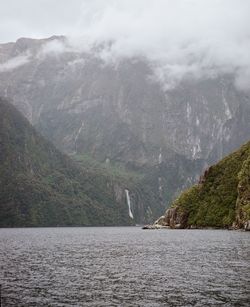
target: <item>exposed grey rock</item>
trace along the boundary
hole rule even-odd
[[[27,56],[27,63],[11,70],[0,71],[0,95],[10,98],[14,104],[44,136],[51,140],[57,147],[67,153],[74,154],[86,153],[103,162],[122,164],[126,166],[146,173],[146,180],[159,195],[159,207],[165,208],[168,202],[184,188],[189,186],[196,180],[198,175],[206,165],[216,161],[248,139],[250,128],[250,99],[248,94],[240,92],[235,88],[232,76],[226,75],[204,80],[185,80],[175,88],[166,92],[153,78],[152,64],[141,58],[125,59],[114,65],[104,63],[93,54],[79,53],[69,51],[59,54],[42,54],[44,44],[55,40],[64,41],[65,37],[53,37],[45,40],[19,39],[16,43],[0,44],[0,62],[4,63],[14,57]],[[138,196],[137,206],[143,206],[143,198]],[[116,196],[120,199],[121,193],[116,189]]]
[[[250,231],[250,220],[249,220],[245,222],[244,225],[244,230],[246,231]]]
[[[185,80],[173,90],[165,92],[159,83],[152,81],[153,71],[150,64],[144,59],[129,59],[121,61],[115,66],[105,65],[97,58],[90,54],[67,52],[56,56],[52,54],[42,55],[41,50],[45,43],[55,40],[64,40],[64,37],[53,37],[46,40],[21,39],[14,43],[0,45],[1,60],[5,61],[16,56],[29,53],[29,62],[13,70],[0,72],[0,91],[1,95],[7,96],[39,130],[65,152],[87,152],[102,160],[118,161],[140,165],[150,164],[154,165],[161,161],[166,160],[170,149],[191,159],[203,158],[213,163],[248,139],[250,126],[250,102],[249,95],[238,91],[233,84],[233,79],[229,76],[222,76],[212,79],[197,81]]]
[[[157,220],[155,222],[152,226],[152,227],[159,228],[164,227],[172,229],[182,229],[187,227],[187,215],[181,212],[179,207],[173,207],[166,210],[165,215],[162,216]]]

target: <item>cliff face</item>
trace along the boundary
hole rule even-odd
[[[134,166],[151,165],[157,164],[159,159],[163,161],[168,159],[169,149],[190,159],[204,159],[210,162],[214,162],[247,140],[249,131],[250,103],[249,96],[236,90],[230,75],[199,81],[184,81],[174,89],[166,92],[161,85],[155,80],[151,63],[139,58],[122,60],[112,65],[103,62],[93,53],[73,52],[65,48],[64,52],[52,51],[50,44],[64,44],[65,37],[53,37],[45,40],[20,39],[15,43],[0,45],[0,52],[2,64],[0,71],[0,93],[10,98],[17,107],[42,134],[67,153],[88,153],[102,161],[108,160]]]
[[[162,226],[170,228],[224,227],[243,228],[250,231],[250,142],[248,142],[237,151],[231,154],[215,165],[206,170],[204,174],[200,179],[199,183],[181,194],[173,203],[171,208],[166,211],[165,215],[155,222],[155,228]]]
[[[11,105],[0,98],[0,227],[23,226],[106,225],[129,225],[152,220],[161,208],[158,199],[158,195],[153,193],[144,182],[144,178],[132,172],[125,171],[106,165],[91,162],[84,156],[78,156],[74,161],[57,150],[53,145],[38,134],[24,117]],[[133,219],[129,216],[128,197],[130,201],[130,208],[133,214]],[[153,208],[152,203],[157,203]]]
[[[250,100],[248,95],[237,90],[230,75],[197,81],[184,81],[172,90],[164,91],[162,85],[155,79],[152,64],[143,58],[124,59],[112,64],[103,62],[94,51],[86,53],[67,49],[67,43],[64,37],[53,37],[48,39],[36,40],[23,38],[14,43],[0,45],[0,95],[10,98],[12,102],[35,127],[39,132],[65,153],[75,156],[90,156],[99,162],[132,170],[143,175],[143,182],[148,194],[153,195],[153,200],[145,201],[148,197],[134,205],[145,208],[140,212],[141,222],[148,216],[145,212],[155,211],[153,218],[182,190],[194,183],[202,169],[208,164],[213,163],[248,139],[250,127]]]

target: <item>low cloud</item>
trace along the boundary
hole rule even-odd
[[[27,54],[17,56],[12,58],[7,61],[3,63],[0,63],[0,73],[3,72],[11,71],[20,67],[26,64],[30,61],[30,55],[29,53],[25,53]]]
[[[156,1],[148,0],[128,0],[124,1],[95,1],[82,7],[82,23],[80,23],[82,31],[82,40],[76,37],[71,39],[72,43],[79,48],[82,43],[83,49],[88,45],[102,44],[105,49],[100,49],[99,56],[106,61],[115,61],[120,58],[142,56],[147,58],[151,63],[157,77],[168,88],[173,86],[184,78],[209,78],[226,73],[235,74],[237,86],[242,89],[249,88],[250,54],[250,23],[249,19],[250,1],[222,0],[160,0]]]
[[[40,50],[37,55],[38,58],[42,58],[48,56],[59,56],[64,53],[71,50],[69,46],[67,46],[64,40],[60,40],[56,39],[54,40],[52,40],[43,44]]]
[[[35,1],[27,0],[20,1],[10,0],[7,13],[14,15],[14,3],[23,7],[23,13],[16,16],[20,29],[30,29],[30,35],[37,37],[48,36],[58,34],[67,35],[69,43],[50,43],[41,51],[45,54],[53,54],[58,55],[68,51],[82,52],[90,51],[107,63],[115,63],[123,58],[131,58],[142,57],[147,58],[155,73],[155,78],[163,83],[166,89],[173,87],[177,83],[186,78],[210,78],[227,73],[235,75],[235,83],[239,89],[249,89],[250,79],[250,23],[249,19],[250,5],[250,0],[113,0],[79,0],[73,1],[39,0]],[[17,22],[11,27],[11,35],[13,35]],[[44,27],[44,16],[46,12],[46,27]],[[30,36],[27,31],[21,36]],[[34,8],[39,6],[39,12]],[[12,4],[12,10],[8,9]]]

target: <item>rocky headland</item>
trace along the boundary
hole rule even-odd
[[[238,229],[250,230],[250,141],[241,147],[240,149],[229,155],[218,163],[208,168],[200,178],[199,183],[185,191],[172,203],[171,207],[166,210],[165,214],[155,221],[153,225],[144,226],[144,229],[186,229],[215,228]]]

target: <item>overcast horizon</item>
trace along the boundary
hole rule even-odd
[[[75,0],[71,2],[64,0],[59,1],[53,0],[21,0],[12,0],[0,3],[0,43],[14,41],[20,37],[45,38],[55,35],[64,35],[68,37],[71,51],[87,50],[97,43],[105,46],[98,55],[106,62],[114,62],[121,58],[129,58],[139,56],[145,57],[153,64],[158,78],[174,84],[186,76],[197,78],[209,77],[227,73],[235,75],[235,82],[239,89],[249,89],[250,73],[250,23],[249,19],[250,5],[250,0],[160,0],[156,1],[150,0],[97,0],[87,1]],[[47,45],[47,50],[59,53],[67,51],[66,47],[59,44]],[[23,60],[22,64],[28,62]]]

